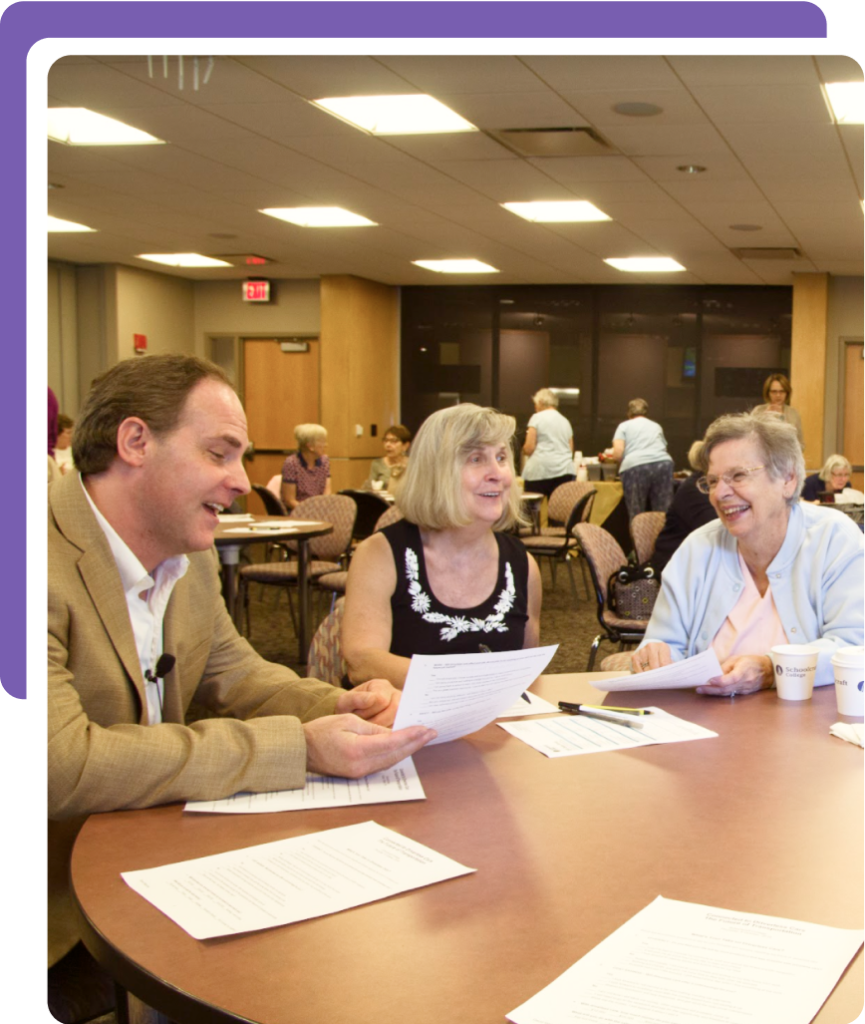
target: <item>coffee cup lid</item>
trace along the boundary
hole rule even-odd
[[[865,647],[861,646],[846,646],[837,650],[831,659],[831,664],[842,668],[851,667],[861,667],[865,658]]]

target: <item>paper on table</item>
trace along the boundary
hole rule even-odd
[[[239,793],[225,799],[210,801],[188,801],[183,809],[188,812],[211,813],[264,813],[419,800],[426,798],[412,758],[409,757],[390,768],[356,780],[311,774],[307,774],[305,787],[301,789],[260,793]]]
[[[634,725],[619,725],[585,715],[566,715],[555,718],[509,723],[497,723],[505,730],[549,757],[560,757],[717,737],[717,733],[672,715],[658,708],[651,708],[652,714],[638,717],[622,715],[617,717]]]
[[[439,734],[432,744],[450,741],[482,728],[511,706],[519,696],[545,669],[557,649],[557,645],[515,651],[456,655],[412,655],[393,729],[419,724],[435,728]]]
[[[252,514],[246,513],[220,513],[217,518],[220,523],[247,522],[253,521],[253,517]]]
[[[862,931],[833,928],[794,920],[742,913],[658,897],[540,992],[505,1016],[515,1024],[568,1024],[589,1019],[595,1024],[656,1024],[694,1024],[695,1020],[734,1024],[776,1023],[809,1024],[864,940]]]
[[[865,726],[861,723],[850,723],[838,722],[830,726],[830,734],[843,740],[856,744],[861,747],[865,746]]]
[[[509,718],[540,714],[559,714],[561,709],[530,691],[525,691],[525,696],[529,698],[527,702],[521,694],[508,709],[499,713],[498,718]]]
[[[197,940],[275,927],[332,913],[475,871],[372,821],[356,824],[155,868],[120,873],[126,883]]]
[[[720,664],[713,648],[709,647],[706,651],[685,660],[674,662],[670,665],[638,674],[631,674],[616,678],[600,680],[593,684],[597,688],[608,692],[665,689],[691,688],[703,685],[710,679],[722,674]]]

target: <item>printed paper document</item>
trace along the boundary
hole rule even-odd
[[[651,708],[652,714],[637,717],[607,712],[602,707],[599,712],[622,720],[621,725],[585,715],[566,715],[522,722],[499,722],[501,727],[550,758],[624,749],[650,745],[716,737],[717,733],[672,715],[658,708]]]
[[[671,663],[671,665],[637,674],[631,674],[616,678],[600,680],[595,684],[597,688],[609,692],[643,690],[691,688],[704,685],[710,679],[722,674],[719,661],[713,648],[709,647],[706,651],[685,660]]]
[[[370,821],[160,867],[122,873],[123,881],[196,939],[206,939],[283,925],[344,910],[475,871],[383,826]]]
[[[731,911],[658,897],[539,993],[506,1016],[515,1024],[572,1024],[576,1021],[591,1021],[595,1024],[692,1024],[701,1020],[716,1024],[769,1024],[809,1024],[864,940],[862,931],[833,928],[794,920]]]
[[[520,695],[544,671],[557,649],[557,645],[508,652],[444,655],[412,655],[410,665],[393,729],[419,724],[435,728],[439,734],[432,744],[450,741],[476,731],[489,723],[513,705]]]
[[[559,708],[548,701],[529,691],[524,691],[527,702],[521,694],[511,706],[496,717],[503,718],[520,717],[541,714],[560,714]]]
[[[419,800],[426,798],[412,758],[408,757],[391,768],[354,780],[307,773],[305,788],[300,789],[260,793],[241,792],[224,799],[209,801],[189,801],[183,809],[188,812],[215,813],[264,813]]]

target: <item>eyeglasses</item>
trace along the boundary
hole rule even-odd
[[[736,487],[745,483],[750,475],[766,468],[763,465],[746,469],[737,469],[723,474],[719,477],[711,476],[704,476],[698,479],[696,486],[698,490],[705,494],[711,494],[722,480],[730,486]]]

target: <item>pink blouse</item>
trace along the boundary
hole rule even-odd
[[[712,645],[721,663],[731,656],[742,655],[767,655],[772,646],[788,642],[772,596],[771,585],[767,589],[765,595],[761,597],[750,571],[740,553],[739,560],[744,585],[740,597],[712,641]]]

